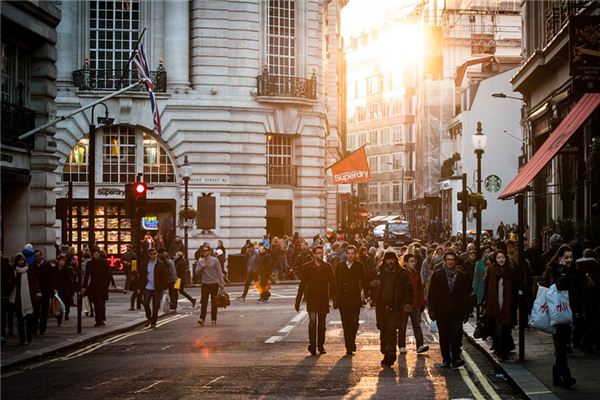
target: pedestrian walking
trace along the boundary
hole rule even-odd
[[[487,269],[491,264],[489,257],[491,250],[490,246],[484,246],[482,251],[482,255],[481,259],[477,260],[474,271],[472,285],[472,295],[474,298],[476,305],[476,316],[478,320],[480,316],[482,309],[484,299],[485,289],[485,282],[484,284],[485,273]]]
[[[59,326],[61,325],[63,320],[68,321],[69,317],[70,307],[73,306],[74,282],[74,271],[71,265],[67,264],[67,257],[60,254],[56,260],[56,283],[58,295],[63,302],[65,307],[65,311],[56,317]]]
[[[211,247],[206,244],[201,247],[201,255],[196,264],[195,271],[200,277],[201,287],[201,311],[199,320],[197,321],[202,327],[205,323],[209,295],[211,303],[211,318],[212,324],[216,324],[217,320],[217,306],[215,303],[215,298],[218,292],[219,288],[224,289],[224,276],[219,262],[217,258],[211,255]]]
[[[263,247],[259,249],[259,253],[256,262],[257,262],[259,278],[258,288],[260,297],[259,298],[259,302],[267,302],[271,295],[270,291],[273,268],[274,262],[275,260],[272,253],[271,254],[271,249],[266,246],[261,246]]]
[[[420,276],[420,272],[416,269],[419,261],[415,254],[408,253],[403,256],[404,262],[404,267],[407,273],[409,281],[411,285],[412,293],[411,311],[407,312],[403,310],[400,322],[401,324],[398,333],[398,346],[401,354],[406,354],[406,331],[408,319],[410,318],[416,343],[416,348],[418,354],[429,351],[429,346],[424,345],[424,339],[421,327],[421,315],[424,310],[425,304],[424,288]]]
[[[136,262],[136,268],[137,266],[137,254],[133,250],[133,246],[130,244],[126,244],[126,251],[121,257],[120,261],[123,266],[124,271],[126,276],[126,280],[124,290],[125,294],[130,288],[131,283],[133,275],[132,272],[134,259]]]
[[[250,285],[254,281],[259,279],[258,272],[258,267],[257,260],[259,252],[265,250],[263,245],[259,243],[259,249],[257,250],[255,249],[254,244],[251,242],[246,244],[245,258],[246,270],[246,278],[242,295],[236,298],[236,299],[241,301],[245,301]]]
[[[111,274],[109,268],[109,264],[105,257],[102,257],[99,247],[92,248],[92,259],[87,264],[82,291],[83,295],[87,295],[94,308],[95,318],[95,327],[105,326],[106,317],[105,313],[106,309],[106,301],[108,300],[109,288],[111,281]]]
[[[143,303],[147,320],[145,324],[145,328],[156,329],[158,314],[160,305],[164,291],[168,289],[170,276],[169,267],[162,261],[158,257],[158,253],[155,247],[148,250],[148,257],[147,261],[143,262],[140,268],[140,287],[144,294],[143,299]],[[152,302],[152,308],[150,308],[150,302]]]
[[[158,257],[168,268],[169,273],[168,284],[168,292],[170,303],[170,310],[176,310],[177,300],[177,289],[173,288],[177,280],[177,274],[175,264],[169,255],[165,248],[158,248]]]
[[[469,296],[471,286],[468,281],[466,274],[458,270],[456,264],[458,256],[454,251],[447,251],[444,255],[442,267],[436,270],[432,275],[428,298],[429,315],[432,320],[438,323],[440,348],[443,360],[442,367],[448,367],[457,368],[465,364],[460,356],[463,331],[463,324],[468,318],[470,300]]]
[[[333,273],[333,269],[331,265],[323,261],[324,250],[322,246],[317,246],[312,249],[313,260],[307,263],[302,266],[302,278],[298,290],[295,302],[295,308],[298,313],[303,295],[306,300],[306,307],[309,317],[309,323],[308,327],[309,341],[308,351],[313,355],[316,355],[317,348],[320,354],[327,354],[324,347],[326,326],[326,316],[329,312],[329,300],[335,298],[335,294],[336,287]]]
[[[411,304],[413,295],[411,285],[407,274],[405,270],[401,268],[396,255],[394,251],[387,251],[384,255],[383,260],[376,278],[370,285],[373,289],[375,299],[376,313],[376,323],[377,327],[380,331],[380,350],[384,357],[381,362],[381,365],[391,367],[396,360],[396,351],[398,331],[401,327],[402,312],[408,312],[412,311]]]
[[[339,264],[335,274],[336,290],[336,294],[334,303],[334,307],[339,309],[344,335],[345,346],[347,355],[351,355],[357,351],[356,342],[356,337],[359,326],[359,318],[362,305],[362,297],[361,292],[362,288],[367,286],[365,271],[365,265],[357,259],[357,251],[356,247],[351,245],[346,248],[346,260],[345,264]]]
[[[175,253],[175,265],[176,269],[177,277],[180,280],[179,287],[174,293],[174,299],[171,300],[177,305],[178,298],[178,294],[181,294],[188,300],[192,303],[192,308],[195,307],[196,299],[189,294],[185,290],[185,286],[187,283],[189,268],[188,261],[181,250]]]
[[[558,291],[569,291],[569,304],[573,313],[579,312],[579,297],[577,281],[578,279],[577,272],[574,264],[573,249],[566,244],[562,244],[558,249],[555,254],[551,259],[544,274],[544,279],[547,287],[555,284]],[[555,351],[555,364],[552,369],[553,383],[554,386],[562,386],[569,388],[576,383],[576,379],[572,377],[570,369],[568,365],[568,357],[569,347],[571,340],[571,324],[557,324],[556,331],[553,336]]]
[[[36,275],[31,266],[27,265],[25,257],[22,253],[18,253],[15,257],[15,285],[9,296],[9,301],[14,307],[17,318],[17,325],[19,336],[19,345],[23,345],[26,339],[29,344],[32,342],[32,336],[36,333],[33,319],[34,317],[34,309],[41,299],[43,295],[38,284]]]
[[[40,250],[36,250],[32,253],[34,257],[32,266],[36,276],[37,283],[42,294],[42,299],[34,306],[33,325],[34,334],[38,332],[43,335],[47,327],[48,312],[50,300],[56,292],[55,274],[52,267],[44,258],[43,254]]]

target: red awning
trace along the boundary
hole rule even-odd
[[[586,93],[581,98],[559,125],[550,135],[540,148],[532,157],[505,189],[499,197],[501,199],[506,199],[524,191],[527,186],[562,148],[583,123],[587,119],[600,103],[600,93]]]

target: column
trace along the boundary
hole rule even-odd
[[[189,2],[186,0],[177,0],[168,2],[165,8],[165,34],[164,38],[165,58],[164,62],[167,73],[167,79],[168,89],[183,90],[190,89],[189,70],[189,47],[190,43],[189,30]]]

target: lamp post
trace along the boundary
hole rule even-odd
[[[188,162],[188,158],[186,154],[184,157],[184,162],[183,166],[181,170],[184,183],[184,210],[188,210],[188,188],[189,182],[191,175],[191,167]],[[189,257],[188,250],[188,224],[187,219],[184,219],[184,243],[186,263]]]
[[[95,164],[96,136],[95,134],[96,126],[94,122],[94,113],[97,105],[102,105],[105,110],[105,116],[97,118],[97,123],[103,125],[109,125],[113,123],[114,119],[108,117],[108,109],[105,103],[101,102],[92,106],[91,117],[91,123],[89,127],[88,167],[88,216],[89,220],[88,225],[88,249],[91,253],[95,243],[95,186],[96,182],[95,180],[96,168]],[[82,298],[81,291],[83,284],[81,273],[81,268],[77,269],[79,288],[79,292],[77,298],[77,332],[81,333],[81,326]]]
[[[505,93],[501,92],[497,93],[493,93],[492,96],[492,97],[501,98],[506,98],[510,99],[519,100],[523,102],[526,106],[528,105],[527,101],[523,98],[518,97],[514,96],[506,95]]]
[[[481,185],[482,181],[481,174],[481,161],[487,141],[487,137],[482,132],[481,122],[477,122],[476,134],[472,136],[472,142],[477,159],[477,192],[482,195],[482,190]],[[476,247],[477,259],[481,258],[481,248],[482,212],[480,203],[476,203],[476,240],[475,245]]]

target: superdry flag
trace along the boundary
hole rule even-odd
[[[156,132],[160,135],[161,134],[161,130],[160,113],[156,101],[154,84],[151,79],[150,75],[150,71],[146,56],[144,50],[143,44],[140,44],[133,59],[133,62],[139,71],[140,75],[144,82],[148,91],[150,98],[151,107],[153,115],[153,120]]]
[[[370,171],[364,146],[349,155],[349,156],[333,165],[330,167],[332,171],[333,180],[335,184],[345,184],[370,181],[371,177]]]

